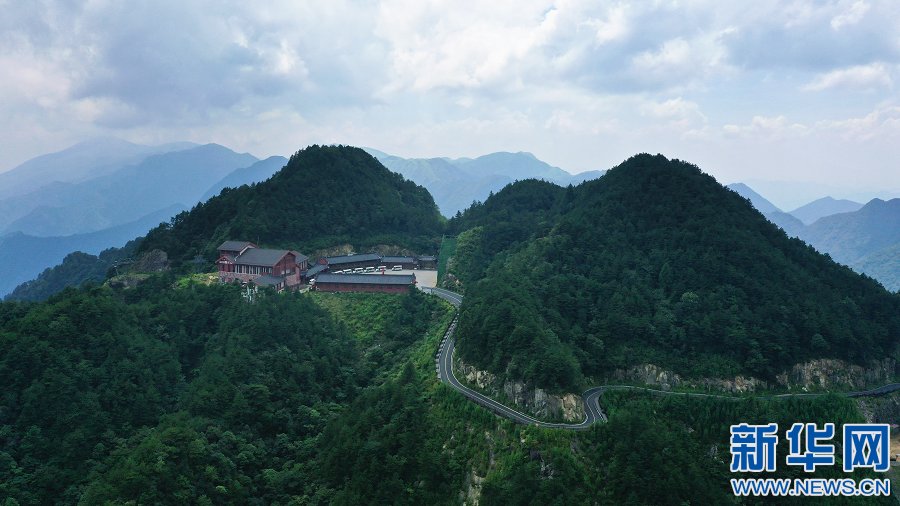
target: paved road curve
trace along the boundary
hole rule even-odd
[[[582,393],[586,416],[581,423],[553,423],[540,421],[528,415],[515,410],[462,384],[455,376],[452,365],[455,342],[453,337],[458,321],[457,315],[448,328],[441,342],[436,359],[436,372],[440,381],[449,385],[473,401],[494,412],[499,415],[520,423],[544,427],[574,430],[584,430],[590,427],[593,423],[608,420],[598,402],[606,390],[637,390],[660,395],[672,395],[717,398],[732,400],[741,400],[746,398],[731,395],[665,391],[651,388],[625,385],[609,385],[593,387]],[[900,383],[894,383],[870,390],[844,393],[849,397],[879,396],[900,390]],[[433,288],[426,291],[446,300],[458,308],[462,303],[463,295],[439,288]],[[812,393],[810,394],[785,394],[761,396],[763,398],[809,397],[827,395],[822,393]]]

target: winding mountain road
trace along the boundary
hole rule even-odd
[[[679,396],[717,398],[731,400],[740,400],[748,398],[729,395],[686,392],[673,392],[644,387],[625,385],[608,385],[593,387],[585,391],[582,395],[586,417],[581,423],[554,423],[541,421],[511,408],[462,384],[455,376],[452,365],[455,344],[453,336],[458,322],[458,313],[451,323],[442,339],[436,358],[436,372],[440,381],[448,385],[473,401],[499,415],[519,423],[549,428],[576,430],[585,430],[597,422],[605,422],[607,418],[599,403],[600,398],[608,390],[637,390],[659,395],[674,395]],[[844,393],[846,397],[861,397],[885,395],[900,390],[900,383],[893,383],[869,390]],[[449,302],[458,309],[464,299],[462,295],[439,288],[423,289]],[[820,393],[807,394],[783,394],[760,396],[762,398],[777,399],[791,397],[816,397],[828,394]]]

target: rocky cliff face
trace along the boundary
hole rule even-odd
[[[583,401],[580,395],[569,393],[558,395],[549,393],[542,389],[531,386],[519,381],[501,381],[495,375],[488,372],[479,370],[459,360],[456,365],[457,372],[470,384],[476,386],[493,397],[497,396],[501,393],[511,402],[539,419],[546,420],[563,420],[571,422],[582,422],[585,416]]]
[[[826,389],[841,388],[859,390],[879,386],[889,382],[896,376],[896,362],[889,358],[880,361],[874,362],[867,367],[849,364],[843,361],[832,359],[821,359],[795,365],[790,371],[777,375],[777,383],[787,388],[816,389]]]
[[[711,390],[735,393],[751,392],[770,387],[806,391],[841,390],[860,390],[876,387],[890,382],[897,376],[897,361],[891,358],[887,358],[864,367],[833,359],[819,359],[796,365],[789,370],[776,376],[776,381],[771,384],[753,377],[737,376],[729,379],[711,378],[688,379],[653,364],[641,364],[625,370],[618,370],[612,376],[617,381],[626,381],[658,386],[665,390],[677,387],[700,388]]]
[[[752,392],[766,386],[766,383],[755,378],[740,376],[729,379],[714,378],[686,379],[673,372],[652,364],[641,364],[626,370],[617,370],[612,377],[617,381],[637,382],[642,384],[656,386],[664,390],[668,390],[677,387],[701,388],[732,393],[741,393]]]

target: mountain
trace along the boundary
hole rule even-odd
[[[764,216],[771,222],[783,230],[789,237],[798,237],[803,233],[805,228],[803,222],[791,214],[780,211],[773,211],[775,212],[764,213]]]
[[[111,247],[119,247],[131,240],[142,235],[162,222],[166,222],[173,216],[184,209],[181,205],[174,205],[167,208],[153,212],[134,221],[92,233],[55,237],[36,237],[17,232],[0,237],[0,264],[3,274],[0,278],[0,297],[5,296],[20,284],[33,279],[46,269],[59,263],[70,253],[77,252],[95,255]],[[82,280],[76,275],[72,284],[79,284]]]
[[[605,171],[589,171],[574,175],[537,159],[533,154],[525,152],[497,152],[474,158],[444,158],[406,159],[369,148],[365,149],[388,168],[427,188],[434,198],[442,214],[449,217],[468,207],[474,202],[481,202],[514,181],[526,179],[544,179],[561,185],[578,184],[586,180],[601,177]]]
[[[203,254],[212,263],[216,246],[225,240],[237,237],[250,238],[262,246],[289,247],[308,253],[317,249],[350,243],[361,250],[381,245],[419,251],[434,251],[443,229],[443,221],[426,190],[385,169],[372,157],[358,148],[313,146],[297,153],[270,179],[251,186],[227,187],[216,196],[170,219],[180,208],[171,209],[129,228],[123,226],[114,243],[107,232],[64,238],[35,238],[17,234],[18,246],[0,252],[0,260],[6,259],[20,273],[10,277],[9,285],[0,285],[3,294],[74,251],[93,253],[139,236],[155,225],[160,225],[136,242],[133,249],[140,253],[156,249],[165,250],[176,264]],[[129,255],[113,249],[98,258],[76,257],[42,273],[35,281],[17,288],[15,298],[41,299],[67,286],[76,286],[96,273],[105,272],[109,260]],[[41,247],[57,244],[49,250],[57,260],[49,263]],[[270,168],[281,163],[276,158],[261,166]],[[313,194],[306,190],[318,187]],[[248,172],[258,175],[264,171]]]
[[[562,212],[524,240],[515,239],[488,264],[481,279],[469,282],[460,315],[457,353],[468,363],[481,370],[550,390],[579,391],[586,378],[604,378],[634,366],[650,363],[689,378],[732,378],[740,374],[770,380],[799,363],[826,356],[863,365],[893,353],[900,335],[900,298],[779,230],[735,192],[726,190],[695,166],[658,156],[638,155],[609,171],[603,178],[573,188],[560,204],[558,191],[550,190],[543,199],[506,199],[515,202],[548,202]],[[519,212],[505,205],[465,226],[486,227],[492,222],[514,222]],[[467,270],[472,266],[457,257],[454,269]],[[486,247],[487,234],[473,248]],[[467,220],[468,211],[448,225]],[[458,236],[457,249],[461,248],[465,231]],[[529,186],[526,195],[537,189]]]
[[[124,166],[138,163],[148,156],[187,149],[197,146],[192,143],[182,142],[153,146],[140,145],[115,138],[98,138],[79,143],[62,151],[39,156],[27,161],[16,167],[0,174],[0,200],[27,193],[53,182],[63,182],[74,183],[102,176],[113,172]]]
[[[784,212],[744,183],[734,183],[726,186],[751,202],[751,204],[771,222],[777,225],[791,237],[797,237],[802,231],[805,225],[799,219],[792,215]]]
[[[87,282],[101,283],[106,280],[109,270],[115,263],[129,258],[134,252],[139,241],[133,240],[120,247],[114,247],[101,251],[97,256],[79,251],[75,251],[66,255],[61,263],[42,272],[34,279],[21,284],[6,296],[5,301],[43,301],[68,287],[79,286]]]
[[[900,187],[895,187],[891,181],[886,181],[878,187],[871,186],[867,187],[850,184],[840,184],[828,182],[798,181],[770,180],[751,178],[742,181],[748,185],[782,209],[795,209],[803,206],[825,195],[829,195],[836,199],[846,199],[856,202],[867,202],[874,198],[880,198],[886,200],[900,196]]]
[[[443,158],[417,158],[407,159],[392,155],[370,148],[364,149],[374,156],[386,167],[419,184],[427,187],[443,181],[460,181],[464,179],[465,173],[461,172],[451,159]]]
[[[855,271],[867,274],[882,283],[888,290],[900,292],[900,243],[896,243],[868,254],[849,264]]]
[[[771,213],[779,213],[783,211],[756,192],[744,183],[734,183],[726,186],[728,188],[736,192],[743,197],[749,200],[753,206],[761,213],[764,215]]]
[[[850,265],[875,252],[900,243],[900,198],[888,200],[874,199],[857,211],[826,216],[806,228],[800,237],[820,251],[829,253],[836,261]]]
[[[573,175],[557,167],[552,166],[536,158],[533,154],[526,152],[511,153],[507,152],[497,152],[470,159],[458,160],[454,161],[454,165],[471,175],[488,174],[504,176],[514,179],[522,179],[535,178],[553,181],[568,181]]]
[[[604,170],[590,170],[583,172],[579,173],[572,176],[568,183],[574,185],[578,185],[586,181],[598,179],[604,175],[608,171]]]
[[[174,260],[190,260],[200,253],[213,262],[216,248],[224,240],[237,239],[252,240],[260,245],[295,249],[302,252],[349,243],[360,250],[383,244],[418,250],[435,251],[443,229],[443,221],[431,196],[425,189],[388,170],[363,149],[341,146],[312,146],[295,153],[281,170],[269,179],[255,185],[229,189],[175,218],[172,222],[150,231],[141,245],[141,250],[162,249]]]
[[[744,183],[736,183],[726,186],[749,200],[771,222],[778,226],[790,236],[800,238],[821,252],[829,254],[833,259],[856,270],[874,277],[890,290],[897,290],[900,273],[896,259],[891,256],[900,240],[900,199],[893,199],[886,202],[880,199],[874,199],[864,206],[849,200],[841,200],[825,197],[809,203],[789,213],[783,212]]]
[[[826,196],[798,208],[790,212],[790,214],[802,221],[804,224],[808,225],[823,217],[841,213],[853,212],[859,210],[864,205],[850,200],[842,199],[838,200],[828,196]]]
[[[215,184],[210,187],[203,195],[200,200],[204,201],[219,194],[225,188],[236,188],[243,185],[247,185],[260,182],[269,178],[284,166],[288,160],[280,156],[273,156],[257,162],[250,166],[237,169],[223,178]]]
[[[136,165],[127,166],[107,175],[79,183],[60,183],[48,189],[43,189],[0,202],[0,209],[27,204],[34,206],[31,211],[7,224],[4,233],[19,231],[36,236],[60,236],[98,231],[138,219],[146,215],[174,205],[190,206],[199,201],[210,185],[240,167],[247,167],[258,160],[251,155],[236,153],[215,143],[148,157]]]
[[[837,395],[770,399],[767,395],[743,399],[608,390],[599,400],[610,419],[581,432],[534,427],[502,419],[438,381],[433,358],[456,314],[454,307],[414,289],[403,295],[368,293],[257,293],[250,304],[238,286],[203,282],[206,276],[179,276],[177,266],[130,287],[110,284],[67,290],[39,303],[0,302],[0,494],[13,504],[729,504],[729,427],[748,420],[773,421],[784,427],[814,419],[841,425],[866,419],[856,401]],[[807,344],[814,349],[832,345],[842,354],[875,352],[896,318],[897,306],[873,283],[840,268],[780,232],[743,201],[684,164],[637,156],[601,179],[570,188],[532,179],[513,184],[446,224],[451,229],[490,231],[467,243],[495,250],[463,304],[458,335],[474,308],[496,307],[498,317],[480,321],[503,353],[518,345],[517,361],[494,363],[494,371],[566,372],[569,358],[552,339],[565,339],[578,360],[632,358],[617,347],[632,344],[637,356],[660,349],[681,363],[723,367],[695,348],[698,334],[717,337],[710,349],[758,347],[760,358],[792,359],[797,350],[778,339],[791,333],[791,322],[824,332]],[[304,242],[338,229],[355,240],[415,243],[444,227],[426,191],[387,170],[356,148],[314,146],[299,152],[268,182],[226,190],[150,235],[178,258],[190,257],[193,248],[219,233],[252,226],[268,240]],[[817,273],[830,283],[811,286],[777,267],[810,257],[821,261]],[[897,420],[896,398],[865,399],[865,415],[876,424]],[[872,341],[851,346],[824,338],[835,324],[845,339],[867,332]],[[94,274],[91,256],[70,255],[64,265]],[[811,292],[821,299],[833,292],[841,297],[836,314],[829,299],[822,308],[808,304]],[[741,327],[756,306],[769,310],[758,326]],[[847,477],[832,466],[819,466],[810,478]],[[780,465],[774,478],[795,478],[799,470]],[[887,315],[876,324],[868,318],[875,305]],[[664,344],[649,340],[660,329],[668,331]],[[777,250],[749,247],[763,239]],[[812,275],[794,262],[787,270]],[[535,318],[547,319],[547,327],[532,327]],[[657,306],[662,298],[675,300],[673,307]],[[735,269],[751,276],[737,284]],[[865,469],[854,476],[879,478]],[[501,356],[491,348],[485,359]]]

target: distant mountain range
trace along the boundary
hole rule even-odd
[[[210,186],[210,182],[219,180],[235,170],[256,163],[258,159],[248,154],[239,154],[219,145],[209,144],[184,150],[149,156],[139,163],[122,167],[111,173],[77,183],[57,182],[24,195],[7,199],[0,203],[0,210],[12,207],[31,208],[29,212],[9,222],[8,214],[2,221],[4,233],[21,232],[37,236],[60,236],[97,231],[139,219],[143,216],[176,204],[189,207],[198,202]]]
[[[884,200],[876,198],[864,205],[848,200],[837,200],[830,197],[821,198],[788,213],[782,211],[745,184],[737,183],[727,186],[749,200],[767,219],[781,228],[790,236],[800,238],[821,252],[829,254],[834,260],[849,266],[858,272],[867,274],[878,280],[889,290],[900,291],[900,198]]]
[[[789,213],[807,225],[811,224],[821,218],[841,213],[847,213],[856,211],[863,207],[863,204],[854,201],[843,199],[838,200],[827,196],[795,209]]]
[[[257,162],[250,166],[237,169],[230,173],[208,189],[201,198],[200,201],[205,201],[212,197],[216,196],[225,188],[235,188],[245,185],[255,184],[266,180],[272,176],[287,164],[288,159],[281,156],[273,156]]]
[[[67,254],[76,251],[95,254],[108,248],[121,246],[175,215],[218,193],[226,186],[238,186],[266,179],[287,162],[282,156],[261,161],[249,154],[240,154],[216,144],[199,145],[185,142],[154,146],[144,146],[115,139],[98,139],[79,144],[57,153],[40,156],[0,175],[0,223],[0,298],[22,282],[32,279],[44,269],[59,263]],[[25,177],[32,171],[40,177]]]
[[[606,172],[601,170],[589,171],[574,175],[540,160],[528,152],[497,152],[474,158],[418,158],[408,159],[388,154],[372,148],[365,149],[389,169],[427,188],[434,198],[442,214],[449,217],[469,207],[473,202],[486,200],[491,193],[495,193],[513,181],[527,179],[541,179],[562,185],[579,184],[584,181],[601,177]]]
[[[262,160],[213,144],[201,145],[185,142],[148,146],[107,138],[80,143],[57,153],[42,155],[0,175],[0,297],[75,250],[95,254],[146,233],[153,226],[220,193],[224,189],[266,181],[289,162],[279,155]],[[899,290],[897,199],[886,201],[876,199],[866,204],[824,197],[786,213],[745,184],[737,183],[728,187],[747,198],[764,216],[792,236],[799,237],[839,261],[878,279],[891,290]],[[573,175],[524,152],[497,152],[474,158],[403,158],[372,149],[366,149],[385,166],[429,190],[443,215],[450,217],[477,201],[482,202],[515,180],[540,179],[564,186],[602,177],[606,171],[596,170]]]
[[[185,209],[182,205],[174,205],[149,214],[135,221],[95,232],[58,237],[36,237],[18,232],[0,237],[0,264],[3,274],[0,278],[0,299],[19,285],[34,278],[47,268],[58,264],[69,254],[77,251],[95,255],[108,248],[122,246],[130,240],[143,235],[149,230]]]
[[[75,183],[103,176],[114,172],[125,166],[138,163],[150,155],[178,151],[196,147],[196,143],[184,142],[169,143],[157,146],[140,145],[115,138],[106,137],[94,139],[79,143],[61,151],[35,157],[10,170],[0,173],[0,199],[23,195],[54,182]]]

